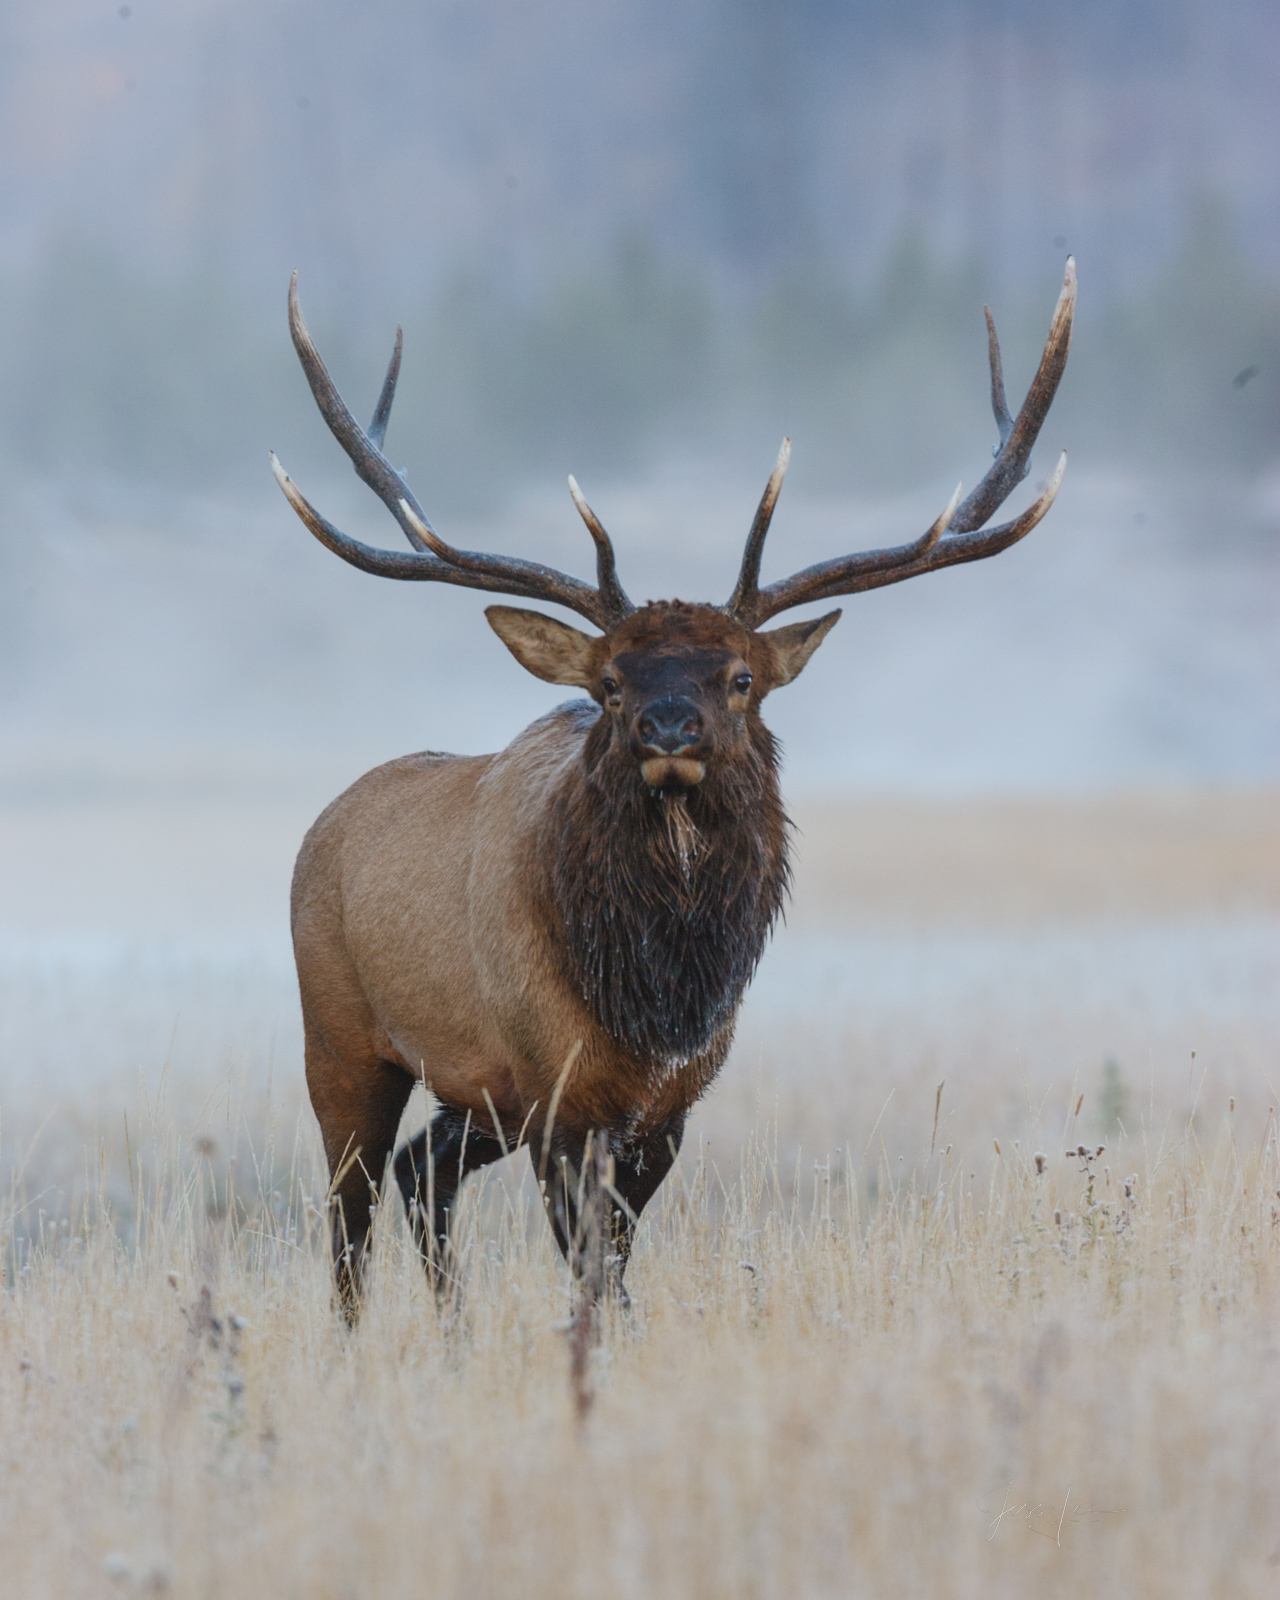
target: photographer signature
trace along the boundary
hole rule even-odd
[[[1068,1485],[1067,1492],[1060,1508],[1055,1504],[1047,1508],[1043,1502],[1017,1502],[1013,1497],[1013,1483],[1006,1489],[999,1512],[989,1524],[985,1537],[988,1542],[992,1542],[1005,1520],[1021,1521],[1029,1531],[1053,1540],[1061,1547],[1064,1528],[1122,1514],[1125,1508],[1099,1508],[1082,1501],[1071,1504],[1072,1485]],[[979,1510],[987,1514],[992,1508],[991,1504],[979,1504]]]

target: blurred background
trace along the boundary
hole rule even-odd
[[[862,1038],[927,1076],[963,1031],[956,1006],[987,1016],[1013,969],[1078,1029],[1053,1033],[1053,1071],[1092,1074],[1161,1007],[1183,1079],[1188,994],[1266,1053],[1277,1039],[1273,823],[1280,762],[1280,93],[1280,13],[1264,0],[897,0],[649,0],[371,0],[48,0],[0,10],[0,1090],[61,1083],[67,1095],[169,1059],[200,1084],[230,1063],[261,1079],[270,1053],[296,1087],[299,1051],[287,947],[286,884],[300,834],[333,794],[372,764],[415,748],[495,749],[559,696],[518,670],[482,621],[483,597],[356,574],[310,540],[270,480],[268,447],[341,527],[390,546],[398,532],[326,433],[292,355],[284,312],[290,270],[329,368],[358,414],[369,415],[399,322],[406,356],[387,447],[448,539],[591,572],[590,547],[563,485],[572,470],[614,536],[632,595],[723,599],[782,433],[796,448],[766,560],[766,579],[838,552],[914,537],[991,459],[983,302],[996,313],[1015,405],[1033,371],[1070,252],[1082,286],[1071,362],[1016,511],[1067,447],[1072,459],[1058,505],[1032,539],[994,561],[858,597],[801,682],[769,703],[803,836],[796,926],[765,972],[743,1036],[771,1071],[797,1019],[857,1017]],[[945,841],[950,807],[980,830],[985,798],[1022,799],[1024,859],[1054,855],[1067,813],[1106,834],[1116,791],[1156,797],[1101,850],[1069,858],[1097,892],[1016,901],[983,945],[947,888],[932,911],[902,799]],[[1237,862],[1207,898],[1109,897],[1111,882],[1172,804]],[[1080,961],[1009,928],[1102,908],[1112,920]],[[841,861],[875,862],[881,841],[900,890],[834,903]],[[1018,875],[997,848],[961,905],[982,923],[985,890]],[[1250,798],[1204,821],[1205,794]],[[920,983],[947,998],[925,1026]]]

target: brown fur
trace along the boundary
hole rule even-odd
[[[598,718],[584,742],[581,774],[558,795],[550,820],[554,896],[568,969],[597,1022],[614,1039],[670,1075],[705,1055],[718,1035],[732,1029],[733,1018],[780,909],[787,883],[786,824],[777,783],[775,742],[757,716],[749,720],[749,738],[743,755],[685,793],[656,796],[634,780],[629,756],[617,750],[607,719]]]
[[[527,1126],[536,1154],[558,1084],[555,1147],[578,1150],[590,1129],[604,1130],[620,1157],[663,1140],[712,1081],[727,1054],[739,1003],[783,903],[787,883],[786,822],[778,789],[776,745],[758,715],[762,696],[800,669],[786,651],[811,650],[815,624],[751,635],[712,608],[670,604],[639,611],[610,634],[595,640],[544,618],[520,635],[520,650],[574,682],[588,658],[595,700],[569,703],[536,722],[499,755],[468,758],[423,754],[397,760],[364,776],[322,814],[305,839],[293,879],[293,931],[305,1025],[308,1084],[344,1213],[337,1245],[364,1246],[370,1182],[379,1182],[414,1078],[493,1142],[495,1114],[508,1141]],[[678,692],[701,718],[697,753],[706,777],[691,787],[654,791],[643,780],[636,751],[644,708]],[[533,615],[498,608],[510,633]]]

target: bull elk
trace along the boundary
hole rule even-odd
[[[619,583],[610,538],[570,477],[570,493],[596,547],[596,586],[528,560],[456,549],[442,539],[382,449],[401,361],[400,331],[369,429],[360,428],[333,384],[302,319],[294,274],[288,310],[292,340],[324,422],[406,535],[408,553],[373,548],[342,533],[309,504],[272,455],[273,472],[294,510],[321,544],[359,569],[388,578],[446,583],[568,607],[599,630],[591,635],[539,612],[494,604],[485,616],[517,661],[538,678],[585,692],[536,721],[499,754],[464,757],[423,751],[366,774],[323,812],[303,841],[292,884],[292,928],[304,1021],[306,1076],[331,1174],[336,1287],[349,1317],[356,1309],[376,1193],[413,1083],[422,1079],[440,1106],[428,1127],[393,1162],[418,1247],[437,1283],[449,1253],[449,1214],[464,1175],[529,1142],[556,1241],[577,1272],[586,1274],[578,1172],[600,1171],[610,1278],[619,1294],[637,1219],[675,1160],[687,1114],[722,1068],[738,1009],[789,888],[788,823],[779,791],[777,745],[759,715],[766,695],[795,680],[842,612],[764,630],[763,624],[790,608],[897,582],[1002,552],[1032,530],[1054,502],[1065,468],[1064,454],[1035,502],[1013,521],[985,526],[1021,479],[1065,368],[1077,287],[1070,259],[1039,369],[1016,419],[1006,405],[997,332],[987,311],[992,406],[1000,435],[992,467],[964,501],[957,495],[915,542],[822,562],[762,588],[761,555],[790,454],[785,440],[748,535],[737,583],[724,605],[661,601],[634,606]]]

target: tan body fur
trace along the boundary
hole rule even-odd
[[[564,1129],[584,1133],[593,1126],[632,1136],[664,1123],[694,1102],[715,1073],[728,1042],[677,1069],[657,1072],[610,1038],[593,1018],[548,933],[553,913],[544,833],[556,788],[572,780],[586,735],[581,707],[560,710],[536,722],[500,754],[476,757],[416,754],[372,770],[329,806],[306,836],[295,871],[291,920],[305,1017],[308,1087],[324,1128],[377,1140],[373,1129],[360,1129],[368,1077],[393,1063],[487,1130],[493,1127],[488,1098],[512,1144],[525,1124],[539,1134],[566,1061],[574,1057],[559,1099],[556,1118]],[[351,1150],[327,1151],[335,1166]]]

